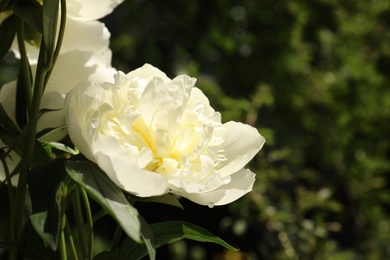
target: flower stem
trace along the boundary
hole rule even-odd
[[[61,233],[60,246],[60,252],[61,260],[67,260],[67,252],[66,248],[65,233],[63,229]]]
[[[93,254],[93,218],[91,212],[90,206],[88,198],[86,191],[82,188],[80,188],[81,193],[83,198],[83,201],[85,206],[85,210],[87,218],[88,228],[88,235],[89,233],[88,242],[87,259],[91,259],[92,260]]]
[[[65,234],[68,238],[73,255],[73,257],[72,259],[78,260],[77,250],[76,249],[73,238],[71,230],[68,222],[66,217],[65,220]]]
[[[114,252],[117,250],[123,230],[119,224],[118,224],[115,231],[111,245],[111,250],[109,251]]]
[[[75,215],[76,227],[78,234],[78,240],[80,244],[82,256],[82,259],[85,259],[87,255],[87,250],[85,242],[85,235],[83,231],[84,223],[84,221],[82,213],[80,199],[81,201],[80,194],[80,187],[77,187],[75,191],[73,207],[74,213]]]

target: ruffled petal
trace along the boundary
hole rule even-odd
[[[227,184],[223,185],[212,191],[203,193],[193,193],[179,194],[182,196],[194,202],[202,205],[206,205],[210,207],[228,204],[238,199],[244,195],[252,190],[255,179],[255,174],[248,169],[242,169],[237,172],[231,175],[231,181]]]
[[[256,155],[263,146],[265,142],[265,138],[254,128],[248,125],[237,122],[230,121],[223,125],[226,131],[225,141],[223,143],[220,148],[223,152],[222,153],[227,160],[221,161],[216,170],[223,176],[227,176],[231,174],[236,172],[242,168]]]
[[[93,145],[93,149],[95,153],[96,162],[103,171],[105,171],[112,181],[117,184],[120,188],[130,193],[141,197],[158,196],[167,193],[167,185],[163,177],[157,173],[148,171],[140,168],[136,159],[129,149],[124,148],[119,145],[116,139],[110,136],[105,136],[99,135]]]
[[[169,79],[166,74],[157,68],[149,64],[144,64],[143,66],[132,71],[127,74],[126,77],[131,80],[138,79],[142,79],[146,81],[147,82],[151,79],[155,77],[157,77],[162,79],[165,81],[169,81]]]

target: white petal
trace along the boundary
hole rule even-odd
[[[159,77],[165,81],[171,80],[166,76],[166,74],[157,68],[149,64],[144,64],[143,66],[134,70],[130,72],[126,75],[128,79],[137,79],[137,78],[146,80],[147,81],[155,77]]]
[[[89,94],[91,92],[95,92],[97,95],[102,93],[102,89],[94,85],[84,84],[78,86],[67,94],[65,102],[66,104],[66,123],[69,135],[73,143],[75,144],[82,154],[92,161],[95,161],[91,148],[92,141],[94,137],[91,131],[91,122],[89,117],[87,121],[88,113],[92,105],[93,99]]]
[[[82,20],[94,20],[99,19],[111,13],[116,6],[123,2],[123,0],[67,0],[67,15],[74,18]]]
[[[230,121],[223,125],[226,131],[225,141],[219,148],[223,150],[223,154],[226,158],[226,161],[221,161],[218,166],[217,170],[221,175],[222,177],[227,176],[239,170],[245,166],[258,152],[263,146],[265,142],[265,138],[259,134],[259,132],[254,128],[248,125],[237,122]]]
[[[46,91],[57,91],[63,94],[66,94],[78,84],[82,82],[89,81],[101,82],[106,81],[113,81],[113,70],[108,65],[105,60],[101,59],[92,52],[72,51],[60,55],[49,80]]]
[[[216,190],[204,193],[185,193],[179,194],[194,202],[203,205],[207,205],[211,207],[215,205],[224,205],[233,202],[252,190],[255,179],[255,174],[248,169],[241,169],[241,170],[231,175],[231,180],[228,184],[220,186]]]
[[[67,17],[66,24],[64,36],[60,51],[60,55],[70,51],[87,51],[95,53],[99,53],[103,49],[109,49],[109,44],[110,34],[108,30],[102,22],[96,21],[89,21],[83,22]],[[31,65],[37,64],[39,53],[39,47],[30,44],[26,42],[25,46],[28,57]],[[16,36],[12,44],[11,49],[15,54],[16,58],[20,59],[19,49]]]
[[[182,113],[188,100],[193,82],[191,78],[187,76],[176,79],[172,83],[168,82],[165,82],[160,78],[155,77],[149,82],[140,100],[140,109],[145,122],[155,130],[159,128],[169,130],[171,132],[175,132],[178,127],[178,118]]]
[[[97,52],[104,48],[108,48],[109,44],[110,33],[103,23],[98,21],[90,21],[82,22],[71,18],[67,18],[66,22],[65,33],[61,48],[61,53],[65,53],[73,50],[86,51]]]
[[[98,135],[94,144],[93,147],[95,154],[96,161],[100,168],[105,171],[112,181],[118,185],[122,189],[137,196],[145,197],[161,195],[167,193],[167,185],[163,177],[157,173],[144,170],[140,168],[136,159],[129,149],[124,148],[119,145],[116,139],[110,136],[106,136]]]

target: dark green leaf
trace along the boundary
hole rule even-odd
[[[142,202],[146,202],[159,203],[177,207],[183,210],[184,209],[183,207],[176,197],[170,194],[163,194],[165,195],[150,197],[140,197],[132,196],[135,198],[131,198],[135,201]]]
[[[50,62],[51,62],[54,52],[56,41],[56,34],[57,24],[59,9],[59,0],[53,0],[49,1],[43,1],[43,38],[47,54],[47,57],[50,57]]]
[[[31,119],[23,128],[19,134],[6,132],[5,129],[0,129],[0,138],[9,149],[8,154],[10,151],[14,151],[20,156],[22,156],[22,145],[25,138],[30,131],[32,131],[32,127],[34,122]],[[32,160],[33,166],[39,166],[44,165],[50,162],[50,158],[46,152],[42,145],[39,141],[36,141],[34,147],[34,151]],[[13,123],[12,119],[8,117],[1,105],[0,107],[0,113],[1,119],[6,119],[3,121],[5,127],[7,126],[11,128],[16,132],[17,128]],[[43,113],[47,112],[47,110],[40,110],[38,117],[34,120],[38,120]]]
[[[11,151],[15,151],[20,157],[24,156],[22,154],[22,147],[23,141],[24,139],[19,135],[11,134],[4,131],[0,130],[0,138],[9,149],[9,150],[6,151],[8,155]],[[32,157],[32,165],[33,167],[38,166],[42,166],[47,164],[50,163],[50,158],[46,151],[42,145],[42,143],[38,141],[35,141],[34,147],[34,151]]]
[[[3,21],[0,25],[0,39],[1,37],[0,46],[0,61],[2,60],[9,50],[13,41],[14,37],[15,39],[16,28],[15,24],[16,24],[14,15],[11,15]]]
[[[31,224],[31,222],[27,222],[27,229],[26,236],[27,234],[26,245],[26,249],[21,252],[22,255],[21,255],[20,259],[36,259],[45,260],[60,259],[59,250],[55,251],[53,251],[50,247],[45,244],[41,238],[34,229]]]
[[[7,11],[5,10],[9,9],[9,4],[10,0],[0,0],[0,12]]]
[[[140,216],[141,228],[141,235],[144,243],[146,247],[147,252],[151,260],[155,260],[156,254],[156,246],[154,243],[154,236],[153,232],[151,228],[142,216]]]
[[[127,260],[126,258],[122,258],[121,256],[116,255],[116,254],[109,251],[104,251],[100,253],[93,258],[93,260],[108,260],[106,259],[113,260]]]
[[[15,109],[16,119],[17,123],[20,128],[23,128],[27,122],[27,102],[28,104],[27,97],[27,92],[26,88],[31,88],[32,83],[31,70],[30,66],[28,65],[26,69],[27,70],[21,69],[19,72],[17,83],[16,96],[16,100]]]
[[[202,242],[209,242],[218,244],[228,249],[233,250],[238,250],[221,239],[205,229],[191,223],[180,221],[169,221],[167,222],[162,222],[149,225],[152,230],[154,235],[154,239],[155,247],[157,248],[161,246],[175,242],[182,239],[189,239]],[[140,259],[148,254],[147,248],[144,245],[135,243],[129,239],[126,239],[120,247],[117,254],[127,259]]]
[[[18,2],[13,3],[12,8],[15,14],[21,18],[27,24],[33,29],[38,32],[41,33],[43,32],[42,17],[43,13],[42,10],[42,6],[36,1],[18,1]],[[53,1],[43,1],[46,2],[55,2]]]
[[[17,127],[13,121],[6,112],[2,104],[0,102],[0,124],[4,129],[13,133],[16,134],[20,132],[19,128]]]
[[[30,217],[31,223],[35,230],[46,244],[48,244],[53,250],[57,249],[61,228],[61,209],[60,205],[62,197],[57,195],[61,190],[66,174],[64,163],[63,159],[59,158],[54,160],[49,165],[34,168],[29,172],[28,181],[32,205],[32,213]]]
[[[126,233],[129,236],[136,241],[140,241],[140,224],[138,216],[138,211],[128,202],[120,188],[112,182],[106,174],[95,164],[86,160],[82,160],[78,161],[70,161],[66,162],[66,169],[68,173],[72,178],[75,181],[85,189],[89,195],[105,209],[118,223]]]

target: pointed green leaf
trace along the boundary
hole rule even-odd
[[[31,224],[31,222],[27,222],[27,229],[26,249],[21,252],[20,260],[21,259],[36,259],[45,260],[60,259],[60,256],[59,251],[61,250],[54,251],[48,246],[43,241],[41,238],[34,229]]]
[[[238,250],[221,239],[205,229],[191,223],[180,221],[169,221],[167,222],[162,222],[149,225],[152,230],[154,235],[154,239],[155,247],[157,248],[161,246],[175,242],[182,239],[189,239],[202,242],[209,242],[218,244],[228,249],[233,250]],[[140,259],[148,254],[148,252],[144,245],[135,243],[129,239],[126,239],[121,245],[117,254],[127,259]]]
[[[11,132],[12,133],[16,134],[20,132],[20,131],[16,125],[6,112],[2,104],[0,102],[0,125],[6,130]]]
[[[47,57],[50,57],[50,63],[52,62],[52,58],[53,56],[56,43],[56,36],[57,24],[59,9],[59,0],[51,0],[49,1],[43,1],[43,38],[47,54]]]
[[[9,4],[10,0],[0,0],[0,12],[7,11],[5,10],[9,9]]]
[[[12,119],[8,117],[0,103],[0,119],[4,120],[1,124],[5,129],[0,129],[0,138],[9,149],[6,153],[10,153],[11,151],[15,151],[18,155],[22,157],[22,145],[29,131],[32,131],[32,127],[34,122],[31,119],[23,128],[20,132],[15,125]],[[33,166],[39,166],[44,165],[50,163],[50,159],[49,155],[48,155],[40,142],[36,140],[34,147],[34,151],[32,161]],[[33,120],[38,120],[47,110],[40,110],[39,116]],[[5,130],[6,129],[13,129],[13,134]]]
[[[43,32],[42,27],[43,29],[42,22],[42,6],[36,1],[17,1],[12,5],[12,9],[14,13],[18,16],[33,29],[38,32],[41,33]],[[47,2],[51,2],[53,1],[49,1]]]
[[[141,216],[140,215],[141,229],[141,235],[144,243],[146,247],[147,252],[150,260],[155,260],[156,256],[156,246],[154,243],[154,236],[153,232],[151,228],[144,218]]]
[[[183,210],[184,209],[183,207],[176,197],[170,194],[165,194],[160,196],[146,197],[139,197],[133,196],[132,199],[137,202],[146,202],[159,203],[168,205],[172,206],[177,207]]]
[[[104,251],[96,255],[93,259],[94,260],[108,260],[106,259],[115,260],[127,260],[127,259],[117,255],[115,253],[108,251]]]
[[[16,16],[12,15],[7,18],[1,23],[0,24],[0,39],[1,37],[0,46],[0,62],[5,56],[10,48],[14,38],[15,38],[16,28],[15,23],[16,25],[15,17]]]
[[[140,222],[138,216],[138,211],[128,202],[120,188],[112,182],[106,174],[95,164],[86,160],[81,160],[77,161],[66,161],[66,169],[71,178],[84,188],[90,196],[106,210],[119,224],[129,237],[136,241],[140,241]]]
[[[27,88],[31,88],[32,83],[31,70],[30,66],[29,65],[27,61],[27,63],[26,70],[22,69],[22,66],[19,72],[17,81],[16,98],[15,111],[16,117],[16,121],[19,127],[23,128],[27,122],[27,102],[28,104],[27,97]]]
[[[28,184],[30,192],[32,207],[32,212],[30,219],[32,226],[45,243],[49,245],[54,251],[57,249],[61,228],[61,207],[60,209],[61,197],[57,195],[61,190],[64,180],[67,175],[64,169],[64,163],[63,159],[59,158],[54,160],[48,165],[34,168],[29,172],[28,179]]]
[[[76,151],[70,147],[58,142],[45,142],[44,144],[50,148],[55,148],[55,149],[74,155],[76,155],[80,153]]]

